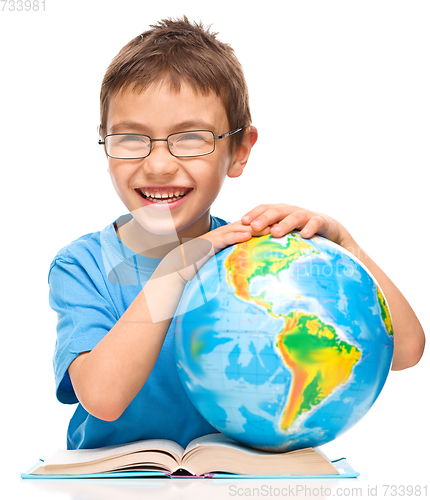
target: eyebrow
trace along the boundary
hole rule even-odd
[[[119,131],[129,130],[134,131],[140,131],[144,130],[144,126],[143,125],[136,122],[130,121],[124,121],[126,122],[121,122],[112,126],[110,129],[110,133],[115,133]]]
[[[190,130],[195,130],[199,129],[204,130],[214,130],[214,126],[203,120],[189,120],[178,123],[172,126],[172,133],[176,132],[180,132]],[[130,131],[135,132],[147,133],[147,128],[144,124],[132,121],[125,121],[113,125],[110,129],[110,134],[115,133],[126,132]]]

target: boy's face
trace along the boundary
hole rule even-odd
[[[130,212],[137,213],[144,211],[148,215],[159,221],[167,214],[179,236],[191,238],[199,236],[209,231],[210,227],[209,209],[219,193],[226,175],[233,177],[241,175],[251,148],[257,137],[256,130],[252,128],[244,137],[243,144],[232,153],[228,138],[217,140],[214,152],[205,156],[186,158],[179,158],[171,155],[165,142],[153,142],[150,155],[142,159],[118,159],[108,158],[110,175],[117,194]],[[144,134],[153,139],[165,139],[169,134],[193,130],[210,130],[217,136],[230,131],[227,115],[222,101],[213,93],[206,96],[197,93],[188,85],[183,85],[178,93],[170,89],[169,85],[155,84],[148,89],[139,93],[128,90],[119,93],[110,100],[105,134],[120,133]],[[177,193],[188,192],[182,199],[171,203],[158,203],[145,198],[142,194]]]

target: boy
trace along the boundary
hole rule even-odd
[[[58,335],[54,359],[58,399],[65,403],[79,403],[69,425],[67,449],[91,448],[150,438],[172,439],[183,446],[196,437],[216,431],[195,410],[185,393],[177,374],[173,349],[174,315],[186,284],[210,257],[226,247],[271,232],[274,237],[280,237],[297,228],[306,239],[317,233],[341,245],[356,255],[375,276],[383,290],[391,309],[395,339],[393,369],[403,369],[418,363],[424,348],[424,335],[420,324],[406,300],[379,267],[368,258],[341,224],[326,215],[284,204],[259,205],[231,225],[210,215],[210,208],[221,188],[226,175],[236,177],[241,175],[257,137],[257,129],[252,126],[246,85],[241,67],[231,48],[200,26],[192,24],[185,19],[163,21],[127,44],[114,59],[108,69],[102,84],[100,142],[104,147],[114,188],[130,213],[99,232],[83,236],[60,251],[50,266],[50,305],[58,314]]]

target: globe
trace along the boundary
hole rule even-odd
[[[175,329],[175,347],[177,368],[186,393],[200,414],[217,430],[245,445],[268,451],[285,451],[322,445],[332,440],[350,428],[364,416],[381,392],[391,366],[393,351],[393,332],[388,306],[381,289],[364,265],[349,252],[338,245],[322,237],[304,239],[297,233],[291,233],[281,238],[266,235],[226,248],[210,259],[187,285],[178,308]]]

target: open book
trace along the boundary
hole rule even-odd
[[[152,439],[133,442],[123,445],[109,446],[95,449],[65,450],[58,451],[49,459],[41,463],[22,477],[66,476],[70,477],[94,475],[110,477],[112,472],[117,476],[130,476],[137,472],[146,475],[152,474],[168,476],[187,476],[212,477],[218,473],[226,473],[242,475],[271,476],[313,476],[338,475],[339,471],[322,453],[310,448],[290,452],[274,453],[261,451],[247,447],[220,433],[216,433],[203,436],[190,442],[185,450],[178,444],[172,441],[160,439]]]

